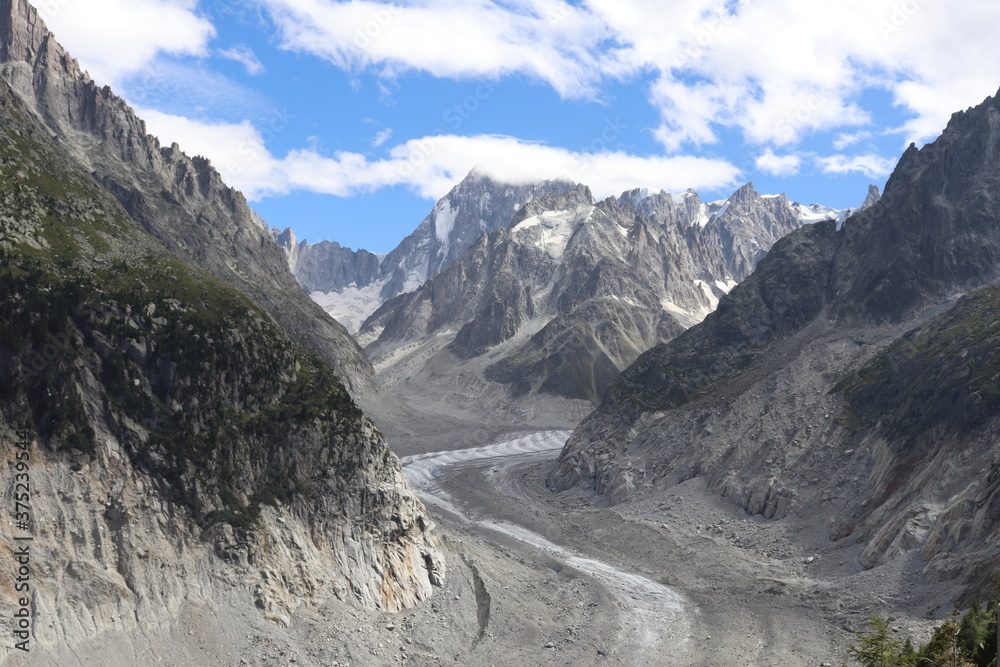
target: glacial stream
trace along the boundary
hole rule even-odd
[[[622,617],[622,633],[619,649],[631,655],[633,664],[659,664],[665,657],[683,655],[690,632],[690,624],[686,608],[689,602],[678,592],[649,578],[625,571],[572,549],[561,546],[518,524],[481,515],[480,508],[472,511],[467,504],[444,489],[444,481],[458,469],[481,468],[484,482],[490,484],[493,492],[509,498],[513,507],[523,507],[525,513],[536,511],[537,499],[529,498],[513,478],[513,468],[528,463],[543,463],[556,457],[569,436],[569,431],[542,431],[494,444],[450,451],[427,453],[403,458],[404,471],[411,484],[426,505],[441,508],[457,518],[459,522],[483,528],[516,540],[530,549],[542,552],[569,567],[598,581],[618,599]]]

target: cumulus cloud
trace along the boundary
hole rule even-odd
[[[508,74],[526,74],[546,82],[567,98],[590,95],[601,75],[600,50],[594,47],[612,36],[602,23],[594,22],[588,11],[557,0],[527,0],[503,4],[488,1],[396,4],[361,0],[334,2],[327,0],[263,0],[280,31],[285,48],[315,54],[348,71],[373,66],[390,75],[405,70],[422,70],[439,77],[496,77]]]
[[[771,149],[767,149],[764,153],[757,158],[755,162],[757,168],[773,175],[780,177],[791,176],[799,173],[801,165],[801,158],[796,155],[776,155]]]
[[[972,0],[958,4],[913,0],[844,0],[834,3],[806,3],[799,0],[678,0],[667,4],[653,0],[591,0],[583,5],[562,0],[478,0],[472,3],[352,0],[264,0],[280,32],[285,48],[314,54],[350,71],[369,67],[390,75],[414,69],[442,77],[497,77],[518,72],[545,82],[565,97],[598,96],[602,83],[653,72],[650,100],[661,112],[662,123],[655,134],[669,151],[718,141],[720,128],[738,128],[751,143],[789,146],[812,133],[869,125],[872,118],[861,93],[885,89],[912,118],[898,129],[905,142],[929,139],[940,132],[953,110],[973,105],[997,90],[1000,53],[995,47],[994,27],[1000,22],[1000,2]]]
[[[882,178],[888,176],[894,168],[897,161],[893,159],[871,154],[849,156],[840,154],[817,158],[817,164],[824,173],[841,175],[852,173],[860,173],[872,178]]]
[[[410,185],[426,198],[439,199],[474,167],[504,181],[519,183],[559,177],[588,184],[598,197],[606,197],[637,186],[678,191],[689,187],[711,189],[736,185],[740,170],[728,161],[687,156],[667,157],[641,157],[613,151],[583,153],[498,135],[461,136],[437,135],[411,140],[392,147],[387,158],[374,160],[360,153],[341,151],[328,156],[312,148],[292,151],[279,158],[267,149],[265,138],[248,122],[236,124],[203,123],[150,110],[140,110],[151,132],[164,143],[177,142],[190,154],[206,155],[228,183],[242,190],[251,200],[302,190],[345,197],[394,185]]]
[[[818,133],[831,133],[834,155],[813,159],[822,171],[833,174],[860,173],[875,177],[889,173],[892,161],[857,146],[873,136],[873,99],[888,95],[904,117],[894,130],[903,145],[936,137],[953,111],[977,104],[997,89],[1000,58],[993,31],[1000,22],[1000,2],[980,0],[951,4],[921,0],[844,0],[834,3],[805,3],[800,0],[589,0],[585,3],[565,0],[255,0],[269,15],[282,48],[319,57],[346,71],[379,73],[379,85],[390,84],[401,73],[412,71],[453,79],[497,80],[507,76],[529,77],[568,99],[599,99],[611,83],[642,81],[659,116],[650,129],[667,156],[642,157],[607,151],[590,154],[503,137],[443,135],[400,143],[381,161],[354,153],[322,154],[313,147],[276,157],[259,131],[261,120],[213,125],[145,111],[152,123],[177,134],[186,148],[203,151],[223,166],[233,163],[229,179],[254,197],[301,188],[341,194],[406,182],[424,193],[440,193],[444,179],[460,178],[475,164],[502,176],[543,177],[566,173],[604,193],[641,184],[664,188],[720,187],[735,175],[725,160],[698,160],[682,155],[738,132],[749,145],[758,168],[777,175],[793,175],[802,168],[802,141]],[[125,80],[132,88],[160,54],[208,56],[215,28],[197,12],[196,0],[39,0],[44,16],[64,44],[102,84]],[[251,74],[261,66],[253,52],[238,46],[216,53],[245,64]],[[154,84],[140,104],[183,115],[185,109],[159,103]],[[434,140],[436,149],[420,163],[419,143]],[[372,139],[374,148],[390,144],[387,130]],[[221,111],[212,118],[241,118]]]
[[[213,25],[196,13],[197,0],[64,0],[40,0],[36,4],[41,16],[60,42],[100,84],[117,85],[125,75],[142,70],[162,54],[201,56],[208,54],[208,42],[216,35]]]

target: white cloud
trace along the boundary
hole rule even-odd
[[[611,36],[604,25],[593,21],[588,11],[557,0],[524,0],[503,4],[489,1],[392,4],[367,0],[332,2],[328,0],[262,0],[279,28],[286,48],[318,55],[348,71],[373,66],[390,75],[403,70],[418,69],[440,77],[494,77],[521,72],[546,82],[566,97],[589,96],[602,73],[597,46]]]
[[[373,147],[378,147],[386,143],[391,137],[393,133],[392,128],[386,128],[386,129],[379,131],[373,139],[372,142]]]
[[[219,51],[217,54],[224,58],[229,59],[244,65],[248,74],[254,76],[263,73],[265,70],[264,66],[250,47],[242,44],[237,44],[229,49]]]
[[[895,167],[897,160],[872,154],[850,156],[841,154],[817,158],[817,163],[824,173],[835,174],[861,173],[872,178],[881,178],[889,175]]]
[[[326,156],[312,148],[295,150],[280,158],[267,150],[263,136],[248,122],[237,124],[210,124],[148,110],[141,110],[151,133],[157,135],[163,143],[178,142],[187,153],[207,156],[228,183],[242,190],[252,201],[301,189],[341,197],[394,185],[408,185],[429,199],[441,197],[474,167],[501,180],[519,183],[559,177],[590,185],[597,197],[606,197],[634,187],[644,187],[680,190],[690,187],[712,189],[736,185],[740,170],[728,161],[693,157],[640,157],[617,152],[582,153],[499,135],[472,136],[438,135],[411,140],[393,147],[386,159],[371,160],[363,154],[343,151]]]
[[[265,0],[287,48],[320,56],[347,70],[371,68],[390,76],[405,70],[420,70],[442,78],[499,77],[519,72],[544,81],[566,98],[600,96],[601,85],[610,80],[652,74],[650,98],[663,117],[656,135],[669,151],[718,141],[720,127],[739,128],[752,144],[793,145],[812,133],[867,126],[873,121],[862,92],[885,90],[913,118],[899,129],[907,141],[936,137],[954,110],[978,103],[1000,86],[1000,51],[995,48],[995,26],[1000,23],[1000,4],[992,0],[968,0],[959,4],[913,0],[843,0],[823,4],[793,0],[673,0],[590,0],[582,5],[559,0],[490,0],[450,1],[398,0],[388,3],[366,0]]]
[[[842,133],[836,136],[833,142],[833,148],[839,152],[849,147],[866,140],[873,136],[872,132],[868,131],[861,131],[852,133]]]
[[[100,84],[115,85],[125,76],[143,69],[160,54],[189,55],[207,55],[209,42],[216,32],[211,23],[196,13],[197,0],[40,0],[37,5],[41,16],[58,40]]]
[[[755,162],[757,168],[778,177],[792,176],[799,172],[801,165],[801,158],[796,155],[786,155],[778,156],[771,149],[767,149],[764,153],[757,158]]]

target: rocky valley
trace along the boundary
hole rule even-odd
[[[421,267],[405,292],[383,291],[355,336],[372,360],[386,391],[414,408],[472,421],[562,427],[572,426],[600,402],[612,380],[642,352],[670,339],[705,317],[732,287],[749,275],[774,242],[806,222],[829,219],[841,222],[856,209],[840,211],[817,205],[807,207],[780,196],[761,195],[748,183],[728,199],[704,204],[693,190],[677,195],[636,189],[598,203],[585,186],[550,181],[527,187],[509,186],[474,171],[440,202],[416,232],[382,262]],[[304,255],[333,273],[348,275],[350,266],[365,252],[325,255],[330,244],[286,246],[304,289],[310,292],[316,268],[305,269]],[[457,212],[449,228],[456,237],[447,247],[453,262],[427,262],[445,250],[413,250],[412,240],[453,208]],[[357,303],[355,287],[313,296],[333,312]],[[878,189],[873,186],[862,209],[878,200]],[[471,229],[485,232],[470,243]]]
[[[561,178],[511,183],[478,168],[463,178],[392,252],[380,255],[331,242],[299,242],[293,229],[272,229],[206,159],[160,143],[125,101],[92,81],[25,0],[0,0],[0,576],[0,665],[295,665],[383,667],[387,665],[830,665],[844,663],[872,614],[891,620],[894,634],[923,643],[954,608],[989,596],[1000,563],[998,415],[1000,411],[1000,96],[954,116],[937,141],[905,151],[881,195],[873,185],[859,207],[841,210],[759,193],[751,182],[716,202],[695,193],[632,189],[599,201],[588,186]]]

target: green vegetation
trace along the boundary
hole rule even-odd
[[[879,617],[869,616],[869,631],[865,634],[859,634],[857,643],[848,646],[848,652],[862,667],[898,667],[911,664],[904,652],[904,643],[891,637],[888,621]]]
[[[240,292],[174,256],[130,219],[115,199],[35,128],[8,89],[0,85],[5,104],[0,109],[0,416],[11,426],[29,425],[50,452],[99,456],[97,430],[116,437],[137,467],[166,482],[170,499],[184,505],[203,525],[224,520],[241,529],[254,526],[264,505],[335,492],[362,469],[361,413],[332,369],[294,345],[279,325]]]
[[[996,667],[997,651],[996,634],[997,600],[991,600],[984,606],[978,601],[960,618],[957,608],[952,617],[936,628],[929,641],[918,650],[914,649],[910,640],[901,641],[892,638],[889,622],[878,617],[869,617],[869,631],[857,635],[857,642],[848,646],[848,652],[861,667]]]
[[[846,400],[841,422],[852,430],[860,430],[881,422],[890,436],[903,439],[937,427],[965,431],[980,427],[1000,410],[1000,285],[991,285],[967,296],[946,313],[912,332],[891,346],[864,368],[841,381],[832,391],[843,392]]]

